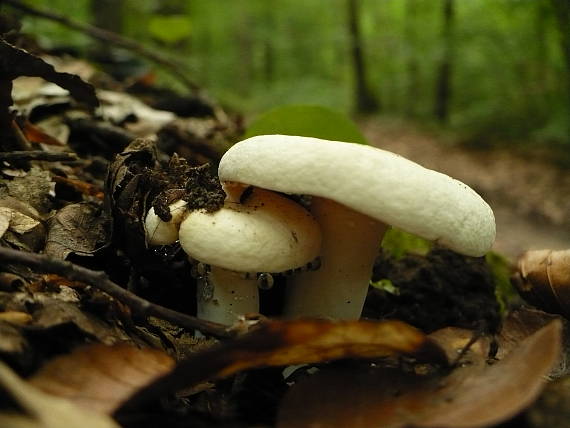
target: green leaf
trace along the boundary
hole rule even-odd
[[[350,142],[362,144],[367,144],[366,139],[352,120],[342,114],[324,107],[308,105],[290,105],[278,107],[267,112],[258,117],[250,124],[245,135],[245,139],[257,135],[275,134],[294,135],[312,137],[324,139]]]
[[[501,313],[505,313],[509,306],[509,302],[517,298],[518,294],[510,281],[511,273],[511,269],[509,261],[499,253],[491,251],[486,254],[485,259],[491,269],[495,283],[495,295],[500,307]]]
[[[394,295],[399,295],[400,291],[398,287],[396,287],[390,279],[381,279],[377,281],[370,281],[370,286]]]
[[[170,15],[168,16],[153,16],[150,20],[148,26],[148,30],[154,38],[166,43],[175,43],[187,37],[191,34],[192,27],[188,16],[184,15]]]
[[[382,242],[382,248],[397,260],[409,253],[424,255],[428,253],[432,245],[429,241],[393,227],[386,232]]]

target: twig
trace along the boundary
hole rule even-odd
[[[42,161],[54,162],[57,161],[77,161],[78,157],[73,153],[62,152],[58,153],[49,152],[39,151],[20,151],[0,152],[0,161],[16,162],[19,161],[35,161],[33,160]]]
[[[204,320],[169,309],[152,303],[130,292],[109,280],[106,274],[101,271],[93,271],[66,261],[57,260],[47,256],[5,248],[0,248],[0,260],[5,262],[18,263],[43,272],[55,273],[71,280],[83,282],[101,290],[125,304],[136,314],[142,316],[152,316],[163,319],[185,328],[198,330],[219,338],[228,338],[234,335],[228,330],[228,326]]]
[[[114,33],[91,25],[80,23],[65,16],[55,13],[49,11],[36,9],[24,4],[18,0],[1,0],[0,3],[5,4],[30,15],[54,21],[59,23],[67,27],[84,33],[93,38],[106,43],[111,43],[115,45],[135,52],[162,66],[166,69],[183,83],[193,92],[198,95],[201,91],[200,86],[188,78],[184,72],[180,71],[184,69],[184,65],[165,57],[146,47],[132,40]]]

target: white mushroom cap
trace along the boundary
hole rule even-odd
[[[318,257],[321,241],[320,228],[312,216],[302,206],[283,196],[261,189],[255,189],[242,204],[226,201],[224,208],[211,213],[199,210],[190,212],[180,226],[179,237],[181,246],[190,257],[207,264],[238,272],[281,272],[303,266]]]
[[[178,241],[178,230],[186,212],[187,201],[179,200],[169,206],[169,210],[172,216],[171,220],[165,223],[155,212],[154,208],[150,209],[145,219],[145,232],[148,245],[168,245]]]
[[[236,182],[287,193],[312,195],[333,200],[370,217],[446,246],[458,252],[472,256],[480,256],[490,249],[495,239],[495,223],[492,209],[479,195],[465,184],[446,175],[423,167],[396,154],[368,146],[306,137],[279,135],[255,136],[236,144],[225,153],[219,165],[219,177],[224,182]]]

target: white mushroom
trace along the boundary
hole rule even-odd
[[[256,273],[262,273],[261,280],[271,280],[266,273],[277,273],[302,267],[317,257],[320,250],[321,238],[319,226],[311,215],[301,205],[275,193],[255,188],[243,203],[227,201],[222,209],[211,213],[200,210],[189,212],[180,225],[179,240],[184,251],[193,259],[211,267],[202,271],[202,279],[199,283],[197,316],[201,318],[224,324],[231,324],[236,321],[237,316],[247,313],[259,312],[258,289],[258,279]]]
[[[172,217],[170,221],[166,222],[161,219],[155,212],[154,207],[149,210],[145,219],[145,228],[147,243],[149,245],[168,245],[178,241],[178,232],[180,225],[186,214],[187,201],[179,200],[169,205],[169,210]]]
[[[234,182],[286,193],[312,195],[312,213],[321,225],[322,235],[321,267],[318,271],[302,273],[294,278],[289,285],[285,314],[290,317],[309,316],[355,319],[360,317],[367,291],[373,263],[378,251],[379,244],[388,225],[392,225],[450,248],[465,255],[480,256],[490,249],[495,239],[495,223],[492,210],[478,194],[466,185],[446,175],[425,168],[398,155],[369,146],[304,137],[277,135],[253,137],[238,143],[228,150],[221,160],[219,167],[219,176],[228,192]]]

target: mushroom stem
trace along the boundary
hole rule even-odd
[[[245,279],[238,273],[212,265],[210,270],[206,276],[198,281],[197,294],[197,316],[202,319],[227,325],[231,325],[235,323],[239,315],[259,312],[259,296],[257,283],[257,279]]]
[[[302,273],[294,277],[288,285],[287,296],[284,315],[290,319],[303,316],[342,319],[359,319],[362,311],[374,262],[378,253],[380,242],[387,228],[385,224],[366,215],[356,212],[345,206],[325,198],[314,197],[312,201],[311,212],[321,227],[322,236],[321,267],[316,271]]]

